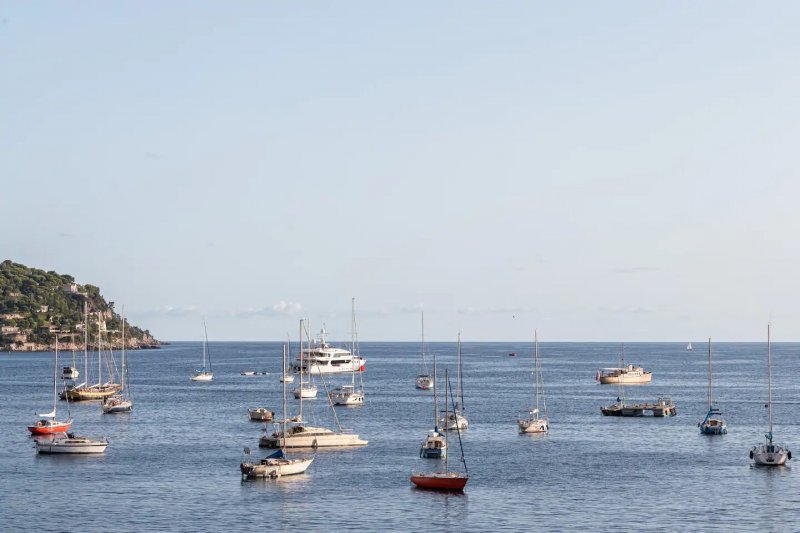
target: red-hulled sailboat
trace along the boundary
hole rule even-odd
[[[420,488],[437,490],[452,491],[463,491],[468,481],[469,476],[463,452],[463,447],[461,439],[459,426],[456,426],[461,454],[461,461],[464,466],[464,472],[449,471],[447,459],[448,455],[445,455],[444,471],[420,473],[416,472],[412,473],[410,480],[415,485]],[[452,392],[450,388],[449,377],[446,369],[446,399],[450,399],[453,408],[455,411],[455,405],[452,396]],[[445,403],[445,419],[446,421],[449,409],[447,400]],[[449,432],[445,430],[446,445]]]
[[[61,433],[66,433],[70,428],[72,421],[71,417],[65,421],[60,421],[56,420],[56,410],[58,397],[57,392],[58,345],[58,336],[56,333],[53,373],[53,408],[52,412],[36,415],[41,418],[27,428],[32,435],[47,435]]]

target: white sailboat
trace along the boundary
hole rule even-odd
[[[306,425],[303,416],[303,395],[299,396],[299,413],[297,417],[290,420],[291,426],[284,425],[282,431],[276,431],[271,434],[266,433],[259,439],[259,446],[269,448],[304,448],[367,446],[368,441],[360,439],[358,435],[342,429],[337,416],[335,406],[327,396],[337,430],[319,427],[313,427]],[[304,328],[304,321],[301,319],[301,333]]]
[[[424,310],[421,314],[421,341],[420,356],[421,358],[420,373],[417,377],[415,385],[417,389],[426,390],[432,389],[433,384],[433,378],[429,375],[425,357],[424,326]]]
[[[132,396],[131,392],[127,358],[126,357],[125,334],[125,314],[123,305],[121,318],[122,322],[121,377],[121,387],[119,391],[112,396],[104,399],[101,405],[102,412],[112,414],[132,412]]]
[[[689,351],[693,351],[692,343],[690,342],[689,342],[686,347],[686,350]]]
[[[205,382],[213,380],[213,374],[211,364],[210,352],[208,348],[207,330],[205,321],[203,321],[204,337],[202,347],[202,367],[196,370],[195,374],[191,378],[192,381],[201,381]]]
[[[547,412],[544,385],[542,375],[538,341],[538,333],[535,329],[534,370],[533,368],[534,384],[535,407],[532,407],[527,418],[519,418],[517,422],[520,433],[546,433],[549,429],[549,421],[547,416]],[[541,406],[544,412],[540,415],[540,395],[541,397]]]
[[[768,412],[768,431],[765,435],[766,439],[765,443],[753,446],[749,454],[755,465],[762,466],[777,466],[784,465],[786,461],[791,459],[791,452],[786,446],[773,443],[773,427],[772,404],[771,379],[771,325],[768,323],[767,336],[768,374],[768,400],[767,404]]]
[[[285,360],[283,364],[282,375],[279,381],[287,383],[294,383],[294,375],[291,374],[291,368],[287,365]],[[287,346],[290,346],[290,343],[288,339],[288,332],[287,334]]]
[[[300,381],[299,386],[293,390],[293,394],[296,399],[313,399],[317,397],[318,389],[311,381],[312,378],[309,375],[309,382],[304,382],[304,368],[303,331],[304,323],[301,319],[300,334],[300,341],[299,345],[300,353],[299,357],[300,363],[298,368]]]
[[[453,411],[449,412],[447,416],[440,419],[440,426],[445,430],[459,430],[463,431],[468,429],[468,421],[466,417],[463,397],[462,364],[460,332],[459,330],[457,344],[457,396],[459,401],[454,404]]]
[[[440,432],[438,424],[439,420],[438,401],[436,373],[436,361],[434,354],[433,359],[433,374],[434,408],[434,429],[429,431],[421,446],[419,454],[421,458],[428,458],[441,459],[446,457],[447,451],[447,442],[446,433]]]
[[[282,439],[279,450],[262,459],[257,463],[242,462],[240,466],[240,470],[243,478],[255,479],[256,478],[278,478],[283,476],[301,474],[305,472],[314,460],[313,458],[300,458],[290,459],[286,457],[286,439]],[[286,436],[287,430],[286,405],[286,382],[283,382],[282,393],[282,400],[283,414],[281,422],[283,429],[282,433]],[[283,364],[285,369],[286,363],[287,345],[283,346]],[[245,453],[249,455],[250,452],[249,448],[245,448]]]
[[[354,368],[351,372],[351,384],[338,387],[330,392],[330,397],[335,405],[351,406],[352,407],[364,405],[365,396],[363,382],[363,372],[358,372],[359,388],[356,388],[356,373]],[[351,335],[351,350],[355,357],[360,358],[360,351],[358,341],[357,329],[355,313],[355,300],[353,297],[352,302]]]
[[[727,426],[724,418],[719,410],[713,407],[712,372],[711,340],[709,337],[708,342],[708,387],[707,391],[708,401],[708,410],[704,419],[698,423],[702,434],[716,435],[727,434]]]

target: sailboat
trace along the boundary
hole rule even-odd
[[[287,427],[285,423],[282,430],[268,434],[266,430],[259,440],[259,446],[267,448],[297,448],[338,447],[363,446],[368,444],[367,440],[360,439],[358,435],[342,429],[337,416],[335,407],[328,397],[329,403],[337,429],[336,431],[326,428],[306,426],[303,417],[303,395],[299,396],[299,415],[289,421],[292,425]],[[300,327],[301,333],[304,329],[304,320],[301,320]],[[302,352],[302,333],[301,334],[301,354]]]
[[[39,420],[27,428],[32,435],[49,435],[67,432],[72,424],[72,418],[68,418],[66,421],[57,421],[56,416],[58,395],[57,390],[58,343],[58,335],[56,332],[55,339],[55,347],[53,369],[53,409],[50,413],[38,414]]]
[[[768,412],[768,431],[765,435],[766,439],[765,443],[754,446],[750,451],[749,457],[753,460],[755,465],[766,466],[778,466],[783,465],[792,457],[791,452],[786,446],[773,443],[773,428],[772,405],[771,378],[771,325],[768,324],[767,335],[768,377],[768,400],[767,404]]]
[[[132,399],[129,374],[125,348],[125,315],[123,306],[122,314],[121,318],[122,322],[122,343],[121,366],[121,388],[119,392],[110,397],[103,400],[101,407],[103,412],[112,414],[132,412]]]
[[[460,460],[464,467],[464,472],[449,471],[447,457],[444,457],[444,470],[435,472],[413,472],[410,479],[413,484],[420,488],[450,491],[462,491],[469,479],[469,475],[463,451],[463,445],[461,440],[460,429],[456,426],[458,434],[461,456]],[[446,370],[445,408],[446,414],[446,418],[449,414],[448,405],[448,399],[452,404],[454,410],[457,407],[452,396],[449,380],[448,371]],[[445,433],[445,439],[447,442],[447,433]]]
[[[75,347],[74,340],[75,334],[70,334],[70,339],[72,346],[72,366],[66,366],[62,368],[61,380],[72,380],[76,379],[81,375],[76,365]]]
[[[421,458],[426,458],[441,459],[446,457],[447,451],[447,438],[445,434],[439,431],[438,423],[439,419],[436,371],[436,362],[434,354],[433,359],[433,372],[434,410],[434,429],[429,432],[421,446],[419,454]]]
[[[210,352],[208,348],[207,330],[205,321],[203,321],[204,332],[204,336],[202,348],[202,367],[196,370],[195,374],[191,378],[192,381],[213,381],[213,374],[211,364]]]
[[[282,375],[280,379],[281,382],[290,383],[294,383],[294,375],[291,374],[291,367],[287,366],[285,361],[282,370]],[[288,332],[287,335],[287,345],[291,345],[288,341]]]
[[[712,363],[711,340],[709,337],[708,342],[708,411],[703,421],[698,423],[701,433],[711,435],[716,435],[727,434],[727,427],[726,422],[720,411],[713,406],[712,371]]]
[[[258,478],[276,478],[287,475],[303,474],[313,461],[313,458],[302,458],[290,459],[286,457],[286,443],[284,438],[280,444],[280,449],[264,458],[257,463],[242,462],[240,466],[242,477],[251,479]],[[282,434],[286,436],[287,430],[286,403],[286,383],[284,380],[282,390],[282,398],[283,414],[281,422],[283,429]],[[283,345],[283,363],[285,369],[286,363],[287,346]],[[249,448],[245,448],[245,453],[249,455],[250,452]]]
[[[693,347],[691,342],[689,342],[686,347],[686,350],[689,351],[693,351]]]
[[[421,325],[422,327],[420,355],[421,359],[420,373],[417,378],[415,385],[417,389],[427,390],[431,389],[433,385],[433,380],[429,374],[425,358],[424,326],[424,310],[421,314]]]
[[[304,361],[303,338],[303,331],[304,323],[301,319],[300,326],[300,341],[299,346],[300,350],[299,359],[300,363],[298,368],[300,380],[299,386],[293,390],[293,394],[296,399],[315,399],[319,388],[310,381],[311,377],[309,375],[309,381],[304,383]]]
[[[460,402],[456,402],[453,407],[453,411],[440,420],[441,427],[446,430],[468,430],[468,422],[465,413],[463,394],[462,371],[462,364],[461,347],[460,332],[459,330],[457,345],[457,396]]]
[[[83,401],[102,400],[111,396],[120,390],[122,384],[114,383],[113,360],[113,356],[109,356],[106,360],[106,365],[109,371],[108,380],[104,383],[102,380],[102,364],[103,360],[102,333],[104,330],[104,323],[101,319],[101,312],[97,312],[97,354],[98,358],[97,377],[97,383],[92,385],[83,384],[67,389],[65,392],[66,399],[70,401]],[[88,383],[88,309],[85,303],[85,378]]]
[[[517,420],[518,427],[520,433],[546,433],[549,429],[549,419],[548,421],[543,379],[542,375],[538,341],[538,333],[535,329],[534,371],[533,369],[534,383],[535,405],[529,412],[528,418],[521,418]],[[540,415],[540,395],[544,414]]]
[[[360,406],[364,404],[365,396],[363,384],[363,372],[358,372],[359,384],[360,388],[356,390],[356,372],[354,366],[351,372],[351,384],[338,387],[330,392],[330,397],[335,405],[352,406]],[[357,330],[355,312],[355,300],[353,297],[352,302],[351,335],[351,352],[355,357],[360,358],[360,352],[358,342]]]

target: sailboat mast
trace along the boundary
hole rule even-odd
[[[539,408],[539,367],[539,359],[538,336],[538,332],[539,331],[535,330],[535,340],[534,363],[534,369],[535,391],[535,406],[538,416]]]
[[[459,402],[458,406],[463,414],[465,410],[463,398],[462,375],[462,365],[461,346],[460,331],[458,332],[457,353],[457,381]],[[454,410],[454,417],[456,414]]]
[[[445,430],[446,430],[448,425],[449,419],[449,409],[448,405],[449,395],[449,379],[448,370],[446,367],[446,372],[445,381],[446,379],[445,388]],[[448,435],[450,431],[445,431],[445,450],[448,448]],[[448,455],[445,451],[445,473],[448,469],[448,464],[447,457]],[[456,428],[458,425],[456,422]]]
[[[437,386],[436,363],[436,356],[434,352],[433,357],[433,381],[434,403],[434,428],[438,433],[438,405]]]
[[[84,381],[88,384],[88,303],[85,299],[84,304],[84,368]]]
[[[768,434],[770,443],[772,440],[773,423],[772,416],[772,404],[771,381],[771,324],[768,323],[767,335],[768,337],[768,413],[769,429]]]
[[[424,310],[421,313],[421,348],[420,350],[422,367],[420,372],[427,375],[427,370],[424,356],[425,352],[424,341]]]
[[[285,451],[286,429],[286,381],[285,376],[287,349],[287,344],[284,344],[283,347],[282,363],[282,367],[284,370],[284,379],[282,379],[282,409],[283,413],[282,420],[282,432],[281,449]]]
[[[98,319],[97,321],[98,325],[98,332],[97,336],[98,342],[98,387],[101,386],[102,381],[101,374],[101,332],[100,321],[101,313],[98,311],[97,315]]]
[[[303,333],[304,319],[300,319],[299,326],[299,339],[300,361],[300,366],[299,407],[299,419],[301,423],[303,420],[303,368],[304,364],[303,351]]]
[[[124,306],[123,304],[121,317],[122,323],[122,338],[121,373],[121,391],[125,390],[126,386],[125,381],[126,373],[126,369],[125,336],[125,317]]]
[[[708,405],[709,411],[712,407],[713,402],[712,379],[712,358],[711,343],[711,339],[709,336],[708,341]]]
[[[53,420],[57,419],[56,418],[57,398],[57,376],[58,354],[58,333],[55,333],[55,350],[54,355],[53,378]]]
[[[355,298],[351,298],[351,357],[358,357],[357,338],[356,324],[355,311]],[[355,366],[351,361],[351,384],[353,388],[353,392],[355,392]]]

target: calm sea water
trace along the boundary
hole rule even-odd
[[[793,468],[757,468],[749,466],[748,449],[762,440],[766,427],[766,347],[762,344],[715,344],[715,395],[728,421],[730,434],[720,437],[701,436],[695,424],[706,412],[706,348],[698,342],[690,353],[683,344],[627,344],[626,361],[641,363],[654,372],[653,384],[626,388],[628,398],[653,399],[662,394],[674,397],[679,415],[669,419],[601,417],[599,407],[616,399],[617,387],[594,383],[595,369],[616,364],[619,345],[596,343],[542,343],[541,349],[552,432],[545,436],[519,436],[514,421],[531,399],[531,346],[518,343],[463,344],[465,401],[471,427],[463,438],[470,479],[465,494],[442,494],[414,489],[407,478],[413,469],[432,469],[437,461],[418,459],[419,444],[432,424],[432,394],[413,388],[419,364],[417,343],[362,343],[361,352],[368,360],[366,377],[367,405],[337,411],[343,424],[370,441],[367,448],[319,451],[307,474],[277,480],[241,482],[238,468],[246,445],[260,458],[257,442],[262,426],[247,419],[247,407],[262,406],[280,412],[280,343],[211,343],[215,375],[213,383],[190,383],[189,376],[200,360],[200,344],[178,343],[156,350],[130,354],[135,411],[128,415],[102,415],[98,403],[72,404],[75,433],[109,438],[111,444],[103,457],[38,456],[25,429],[37,412],[49,410],[52,354],[0,354],[0,530],[169,531],[281,529],[451,529],[494,530],[503,528],[528,529],[655,530],[716,529],[782,531],[796,529],[800,511],[800,473]],[[773,345],[775,436],[800,455],[799,344]],[[320,399],[304,403],[309,418],[316,423],[332,425],[328,403]],[[455,366],[455,344],[433,344],[440,370]],[[240,377],[246,369],[267,370],[268,376]]]

